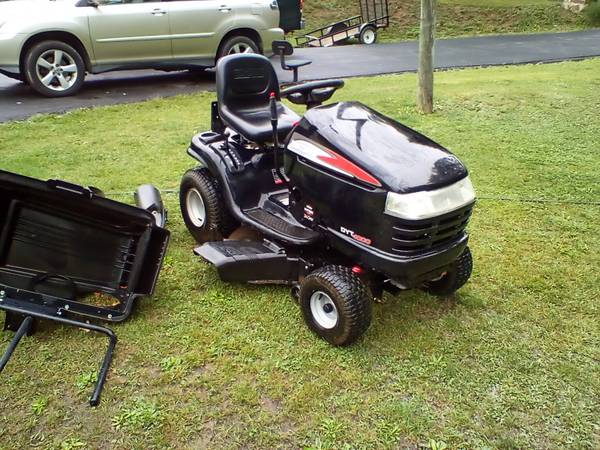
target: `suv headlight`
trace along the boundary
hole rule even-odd
[[[468,176],[462,180],[446,187],[431,191],[423,191],[405,194],[401,194],[388,192],[385,207],[385,213],[397,217],[408,220],[421,220],[430,218],[440,216],[453,211],[472,203],[475,199],[475,195],[474,188]]]

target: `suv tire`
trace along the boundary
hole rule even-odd
[[[233,36],[224,41],[220,48],[218,55],[218,59],[232,54],[247,53],[260,53],[259,47],[256,42],[248,37],[244,36],[236,35],[238,36]]]
[[[72,95],[81,89],[85,76],[85,66],[82,56],[72,47],[64,42],[56,41],[42,41],[29,49],[24,60],[24,67],[26,82],[35,90],[42,95],[48,97],[63,97]]]

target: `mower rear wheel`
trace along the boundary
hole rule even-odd
[[[422,289],[429,294],[437,296],[450,296],[460,289],[469,279],[472,273],[473,265],[472,256],[469,247],[467,247],[446,273],[438,280],[428,282],[423,285]]]
[[[187,171],[181,180],[180,195],[180,206],[183,218],[187,228],[198,243],[222,240],[230,235],[238,225],[229,212],[222,198],[217,182],[206,168],[196,168]]]
[[[300,285],[299,302],[305,321],[309,328],[319,336],[333,345],[344,346],[352,344],[363,335],[370,325],[372,316],[372,305],[368,290],[364,283],[347,267],[330,265],[318,269],[307,276]]]

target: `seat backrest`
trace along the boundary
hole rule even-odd
[[[275,55],[282,56],[291,56],[294,52],[292,44],[287,41],[281,40],[277,40],[272,42],[272,50]]]
[[[280,92],[278,79],[275,71],[269,59],[261,55],[253,54],[240,54],[224,57],[219,60],[216,71],[216,82],[218,104],[232,108],[256,107],[262,105],[268,108],[271,91],[275,93],[277,100],[280,100]]]

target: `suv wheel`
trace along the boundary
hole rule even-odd
[[[85,76],[85,65],[82,57],[74,48],[60,41],[44,41],[35,45],[27,52],[24,65],[26,81],[32,88],[42,95],[49,97],[62,97],[72,95],[79,91],[83,84]]]
[[[225,41],[222,45],[219,52],[218,58],[222,58],[222,57],[235,54],[248,53],[260,53],[259,48],[256,42],[249,38],[245,36],[233,36]]]

